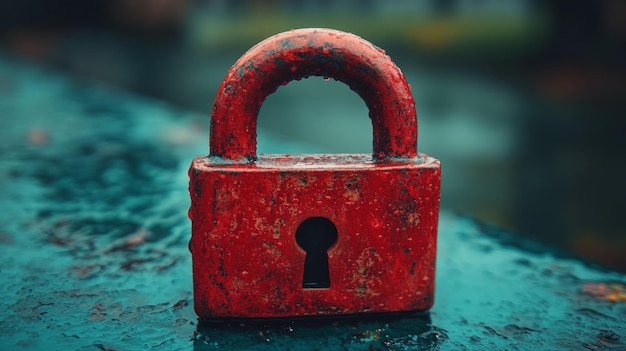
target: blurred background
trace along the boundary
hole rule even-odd
[[[23,0],[0,2],[0,53],[56,69],[79,79],[96,80],[121,89],[164,100],[181,109],[199,111],[209,117],[216,90],[230,65],[253,44],[275,33],[300,27],[329,27],[355,33],[385,49],[406,75],[415,96],[420,129],[418,149],[441,159],[443,166],[442,207],[478,218],[564,248],[626,271],[626,228],[622,217],[626,212],[626,41],[626,1],[440,0],[436,1],[332,0],[234,1],[218,0]],[[314,77],[285,85],[267,99],[260,112],[259,128],[273,137],[305,145],[308,152],[371,152],[372,132],[364,102],[341,82]],[[277,152],[260,140],[259,152]]]

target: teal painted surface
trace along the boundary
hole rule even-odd
[[[528,240],[444,211],[440,223],[436,302],[430,314],[309,321],[199,323],[193,311],[191,261],[187,246],[191,226],[186,216],[189,204],[186,172],[192,157],[208,152],[208,116],[178,110],[170,105],[79,81],[0,56],[0,264],[0,349],[156,350],[273,349],[321,350],[326,349],[365,350],[464,350],[501,349],[626,350],[626,303],[604,302],[583,292],[587,283],[626,282],[626,275],[589,265],[576,258]],[[281,140],[263,130],[259,132],[260,152],[312,152],[314,146]]]

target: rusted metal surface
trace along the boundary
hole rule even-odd
[[[398,68],[382,50],[354,35],[328,29],[302,29],[279,34],[258,44],[240,58],[231,68],[217,93],[211,123],[210,156],[195,158],[189,171],[190,180],[192,232],[190,247],[193,257],[195,309],[199,316],[206,318],[311,316],[425,310],[433,305],[437,229],[441,178],[439,161],[425,154],[417,154],[417,123],[413,98],[406,80]],[[369,108],[373,126],[373,155],[256,155],[256,119],[262,101],[280,85],[310,75],[328,76],[345,82],[363,98]],[[304,250],[296,241],[296,233],[305,220],[322,217],[335,225],[337,238],[325,254],[315,254],[328,261],[328,277],[321,282],[307,282],[305,277],[311,270],[309,259],[313,253]],[[323,230],[313,227],[314,242],[322,240]]]

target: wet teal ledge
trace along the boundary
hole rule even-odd
[[[440,222],[436,302],[429,314],[367,317],[337,320],[261,322],[199,323],[193,311],[191,265],[187,244],[189,238],[187,170],[192,158],[207,152],[208,129],[207,116],[179,110],[160,101],[150,100],[70,78],[0,56],[0,300],[0,350],[53,350],[234,350],[485,350],[626,350],[626,305],[623,287],[626,276],[588,263],[519,236],[443,211]],[[279,139],[265,131],[259,131],[260,150],[267,152],[314,152],[314,147]]]

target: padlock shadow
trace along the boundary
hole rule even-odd
[[[432,325],[429,312],[412,312],[411,313],[356,315],[338,317],[259,319],[199,320],[193,338],[194,351],[221,349],[241,349],[320,350],[331,349],[362,350],[398,348],[407,349],[431,349],[447,338],[445,330]]]

